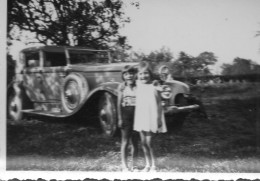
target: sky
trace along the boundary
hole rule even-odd
[[[158,50],[164,46],[168,48],[173,52],[174,58],[177,58],[180,50],[192,56],[196,56],[205,51],[213,52],[218,58],[218,62],[214,68],[215,74],[220,71],[219,67],[224,63],[232,63],[234,58],[238,57],[242,58],[249,59],[260,64],[260,36],[256,37],[257,31],[260,31],[260,0],[135,0],[131,0],[131,2],[139,2],[140,6],[137,8],[128,4],[125,8],[126,14],[131,18],[131,22],[122,28],[121,33],[128,37],[128,43],[132,46],[134,50],[148,53],[155,50]]]

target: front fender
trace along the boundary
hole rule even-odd
[[[92,97],[92,96],[98,92],[102,91],[106,91],[114,95],[115,96],[119,95],[118,94],[118,86],[121,84],[118,82],[107,82],[109,83],[104,83],[100,85],[100,86],[95,89],[94,89],[89,93],[88,98],[88,99]]]
[[[169,82],[164,82],[163,85],[167,85],[171,87],[172,92],[170,93],[172,93],[172,97],[170,99],[170,104],[173,105],[175,104],[175,100],[177,95],[183,95],[188,94],[190,93],[190,89],[188,85],[182,82],[174,80],[173,80]]]

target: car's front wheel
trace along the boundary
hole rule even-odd
[[[111,94],[107,92],[104,92],[100,97],[98,106],[99,120],[101,127],[101,128],[105,135],[109,136],[113,136],[116,134],[117,128],[117,119],[116,102],[116,98]]]

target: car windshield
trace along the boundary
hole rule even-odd
[[[69,50],[70,63],[73,64],[91,63],[109,63],[109,56],[108,52],[104,51],[95,51],[77,50]]]

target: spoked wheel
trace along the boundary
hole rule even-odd
[[[11,93],[9,97],[8,97],[7,114],[8,118],[12,121],[16,123],[21,122],[23,117],[23,115],[22,108],[23,110],[22,104],[23,106],[22,102],[22,98],[21,97],[16,95],[15,93]]]
[[[117,124],[116,126],[117,120],[116,122],[117,117],[116,104],[116,100],[113,96],[113,95],[107,92],[106,92],[102,94],[99,101],[99,105],[98,109],[99,113],[99,120],[103,133],[108,136],[114,136],[116,132],[117,128]]]

